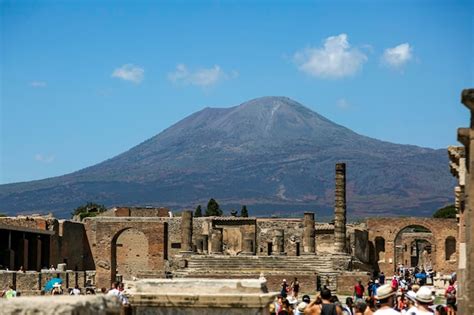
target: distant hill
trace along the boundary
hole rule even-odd
[[[354,216],[381,215],[430,215],[438,208],[452,201],[454,181],[449,172],[446,149],[437,150],[409,145],[394,144],[363,136],[333,122],[287,97],[261,97],[230,108],[206,108],[189,116],[155,136],[119,155],[96,165],[63,176],[28,182],[0,185],[0,211],[8,214],[52,211],[55,215],[68,217],[72,209],[88,201],[110,205],[144,205],[167,206],[173,209],[194,208],[198,204],[205,205],[209,198],[214,197],[228,210],[240,204],[247,204],[252,215],[296,215],[306,210],[316,210],[318,217],[330,214],[333,208],[334,168],[336,162],[347,162],[348,212]]]

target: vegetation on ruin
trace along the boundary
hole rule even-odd
[[[446,206],[437,210],[433,215],[434,218],[456,218],[456,214],[457,212],[453,203],[450,205]]]
[[[219,205],[215,199],[211,198],[208,203],[205,215],[208,216],[221,216],[223,213]]]
[[[241,217],[247,217],[249,216],[248,211],[246,205],[243,205],[241,211]]]
[[[202,210],[201,205],[198,205],[196,209],[195,208],[194,217],[202,217]]]
[[[94,217],[103,212],[107,210],[105,206],[103,205],[91,202],[89,202],[84,205],[82,205],[78,207],[71,213],[73,217],[78,215],[81,221],[85,218],[88,217]]]

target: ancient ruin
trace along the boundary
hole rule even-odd
[[[467,128],[458,128],[458,141],[462,143],[463,147],[449,147],[448,152],[450,160],[450,168],[452,173],[458,180],[458,184],[454,189],[455,205],[458,215],[458,239],[457,243],[458,249],[457,253],[458,261],[458,275],[459,284],[457,296],[460,314],[470,314],[474,313],[474,281],[471,280],[474,275],[474,244],[473,240],[474,230],[474,198],[469,198],[474,192],[474,178],[471,174],[471,161],[474,161],[474,150],[470,150],[474,145],[474,89],[467,89],[462,91],[461,97],[461,101],[470,111],[470,126]]]

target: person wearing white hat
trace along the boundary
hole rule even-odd
[[[415,305],[416,298],[416,294],[414,291],[410,290],[405,294],[406,302],[407,306],[405,310],[402,310],[402,314],[407,314],[411,315],[412,314],[416,314],[416,311],[417,309]]]
[[[432,294],[432,290],[428,287],[426,286],[422,286],[417,292],[415,298],[417,303],[417,307],[415,315],[433,315],[433,313],[430,307],[431,306],[432,306],[435,298]]]
[[[380,304],[380,308],[373,314],[376,315],[400,315],[401,313],[393,309],[394,303],[394,297],[396,292],[393,290],[391,284],[385,284],[377,288],[375,297],[378,301]]]

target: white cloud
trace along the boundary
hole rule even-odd
[[[30,81],[30,86],[34,88],[43,88],[47,86],[47,83],[44,81],[32,81],[31,83]]]
[[[404,43],[397,46],[390,48],[385,49],[382,59],[383,63],[393,68],[397,68],[398,69],[402,67],[409,61],[412,59],[413,55],[412,53],[413,49],[408,43]]]
[[[136,84],[138,84],[143,80],[144,76],[144,70],[142,67],[136,66],[132,64],[126,64],[114,70],[112,74],[112,77],[118,78],[126,81],[130,81]]]
[[[350,109],[351,105],[345,98],[341,98],[336,101],[336,105],[339,109],[344,110]]]
[[[238,73],[235,71],[228,73],[224,72],[219,65],[215,65],[210,68],[201,68],[194,71],[190,71],[185,64],[178,64],[175,71],[168,74],[168,78],[171,82],[179,84],[189,85],[193,85],[201,87],[209,87],[216,84],[220,81],[237,77]]]
[[[301,50],[295,53],[293,59],[297,65],[299,70],[312,76],[322,78],[336,79],[353,75],[360,70],[368,58],[364,53],[357,49],[350,46],[347,34],[341,34],[336,36],[332,36],[325,39],[323,47],[312,47]]]
[[[37,161],[48,164],[53,162],[55,160],[55,156],[53,155],[45,155],[40,153],[36,153],[38,154],[35,154],[34,159]]]

